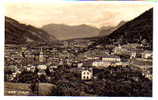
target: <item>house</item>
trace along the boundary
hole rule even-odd
[[[113,53],[115,54],[119,53],[123,51],[126,51],[126,49],[122,47],[120,45],[118,46],[113,49]]]
[[[81,71],[81,80],[91,80],[93,76],[93,71],[91,67],[90,69],[86,69]]]
[[[108,56],[103,56],[102,59],[102,61],[113,62],[120,62],[121,61],[120,57],[112,55],[106,55]]]
[[[41,71],[38,71],[37,75],[39,76],[44,75],[46,75],[46,72],[43,70],[39,70]]]
[[[58,68],[58,66],[53,65],[55,66],[50,66],[49,69],[50,72],[54,72],[55,71],[53,70]]]
[[[25,52],[27,49],[26,47],[21,47],[21,52]]]
[[[94,60],[87,60],[83,62],[83,66],[87,67],[92,66],[92,64]]]
[[[128,51],[130,55],[130,59],[135,58],[141,58],[142,54],[144,51],[145,50],[133,48],[128,48]]]
[[[12,73],[12,77],[15,78],[16,78],[17,74],[16,72],[14,73]]]
[[[18,69],[16,72],[17,74],[21,74],[22,72]]]
[[[45,65],[39,65],[36,67],[40,70],[46,70],[47,68],[47,66]]]
[[[143,58],[147,59],[152,58],[152,51],[144,51],[142,54],[142,58]]]
[[[32,65],[30,68],[31,73],[32,72],[35,72],[36,69],[35,66]]]
[[[30,72],[31,70],[31,65],[29,64],[26,66],[23,67],[27,70],[26,71]]]
[[[83,63],[78,63],[77,67],[80,68],[83,66]]]
[[[111,65],[111,62],[107,61],[96,60],[98,61],[94,61],[92,64],[92,66],[96,67],[97,68],[107,67]]]
[[[51,68],[53,69],[57,69],[59,67],[55,65],[53,65],[48,68],[52,69]]]
[[[59,64],[59,66],[63,65],[64,63],[62,59],[60,59]]]
[[[118,66],[122,66],[124,64],[121,62],[115,62],[114,64],[113,62],[111,66],[115,67]]]
[[[26,71],[30,72],[32,70],[30,69],[32,68],[28,67],[27,66]]]
[[[132,52],[130,58],[131,59],[136,58],[136,52]]]

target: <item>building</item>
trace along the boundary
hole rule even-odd
[[[46,75],[46,72],[42,70],[38,71],[37,75],[39,76],[44,75]]]
[[[118,54],[116,53],[123,51],[125,49],[123,48],[119,45],[119,46],[114,48],[113,50],[114,54]]]
[[[41,50],[39,56],[39,62],[44,62],[44,55],[42,49]]]
[[[111,55],[106,55],[108,56],[103,56],[102,59],[102,61],[113,62],[120,62],[121,61],[120,57]]]
[[[81,80],[91,80],[93,76],[93,72],[91,67],[90,69],[84,70],[81,71]]]
[[[121,66],[126,67],[122,65],[124,64],[121,62],[114,62],[116,63],[112,63],[111,66],[116,67],[117,66]]]
[[[53,70],[58,68],[58,66],[53,65],[55,66],[50,66],[49,69],[50,72],[54,72],[55,71]]]
[[[130,58],[131,59],[136,58],[136,52],[132,52]]]
[[[30,68],[31,73],[32,72],[35,72],[36,68],[36,67],[32,65]]]
[[[83,66],[83,63],[78,63],[77,67],[80,68]]]
[[[98,61],[94,61],[92,64],[92,66],[96,67],[97,68],[102,68],[107,67],[111,65],[111,62],[107,61],[103,61],[99,60]]]
[[[39,65],[36,67],[40,70],[46,70],[47,68],[47,66],[45,65]]]
[[[63,60],[61,58],[58,65],[61,66],[64,64]]]
[[[150,58],[151,60],[152,56],[152,51],[144,51],[142,54],[142,58],[149,59]]]
[[[130,59],[135,58],[141,58],[142,54],[144,51],[143,49],[130,48],[128,48],[129,53],[130,55]]]

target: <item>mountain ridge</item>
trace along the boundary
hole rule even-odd
[[[105,36],[109,35],[120,27],[126,23],[126,21],[121,21],[118,25],[114,26],[105,26],[101,27],[101,32],[100,30],[99,36]]]
[[[49,25],[45,25],[41,28],[44,30],[48,32],[48,33],[53,35],[60,40],[66,40],[76,38],[85,38],[98,36],[98,35],[100,31],[101,30],[95,27],[90,26],[85,24],[78,25],[74,25],[73,27],[73,25],[57,24],[47,24]]]
[[[48,33],[41,29],[35,27],[31,25],[26,25],[19,22],[9,17],[5,16],[5,43],[8,44],[24,44],[28,42],[34,42],[34,41],[38,42],[36,41],[41,42],[47,42],[56,40],[57,39],[53,36],[50,36]]]

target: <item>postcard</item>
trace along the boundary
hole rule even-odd
[[[119,2],[115,3],[85,2],[29,2],[5,2],[4,29],[5,38],[4,51],[4,96],[56,96],[63,97],[67,96],[80,97],[142,97],[153,98],[153,25],[154,21],[153,19],[154,5],[151,3],[129,3]]]

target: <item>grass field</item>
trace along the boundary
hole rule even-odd
[[[31,84],[21,83],[17,83],[5,82],[4,85],[5,85],[4,88],[4,95],[7,96],[28,96],[32,94],[31,92],[30,85]],[[48,83],[39,83],[39,95],[42,96],[50,95],[51,92],[54,87],[55,89],[55,85]]]

